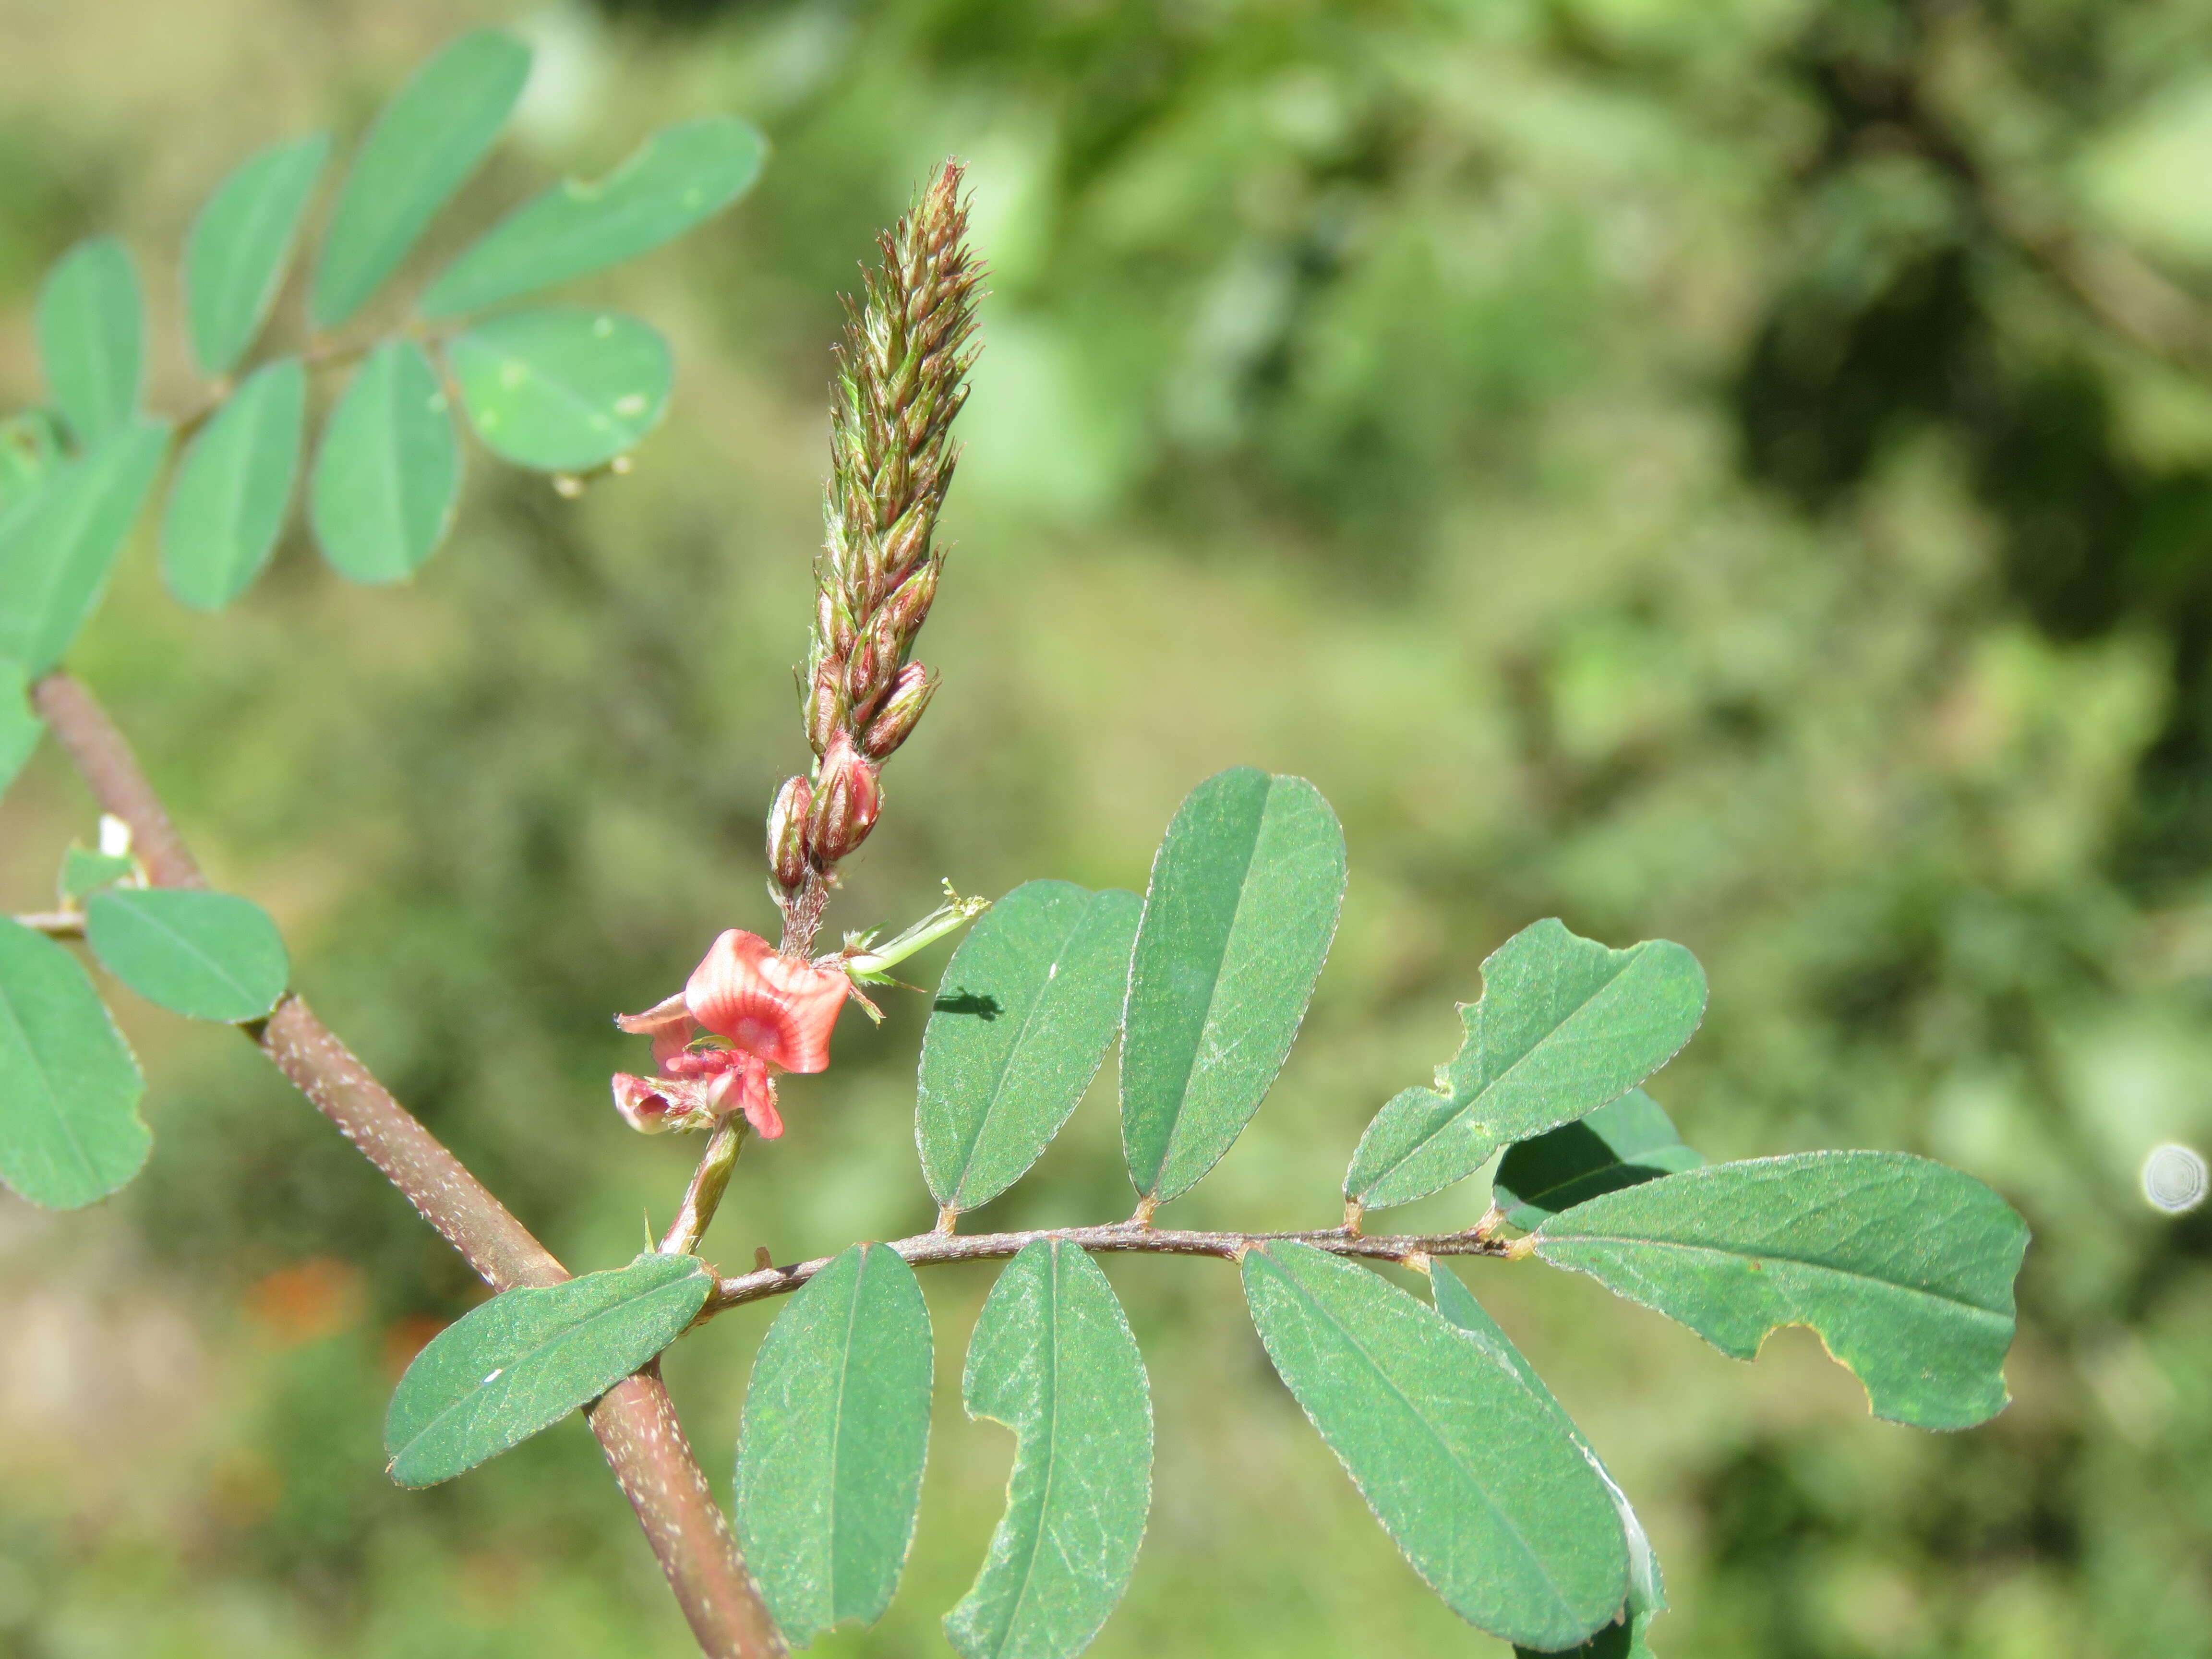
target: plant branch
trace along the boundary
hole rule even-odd
[[[241,1029],[495,1290],[556,1283],[569,1277],[565,1268],[496,1198],[395,1098],[297,996],[288,994],[267,1019]],[[610,1390],[587,1411],[588,1419],[703,1650],[712,1659],[776,1659],[786,1651],[685,1437],[656,1367],[649,1367]],[[104,809],[131,825],[134,851],[157,886],[199,887],[205,881],[125,741],[88,690],[58,671],[32,687],[33,703]]]
[[[1338,1255],[1389,1261],[1419,1267],[1430,1257],[1443,1255],[1508,1256],[1511,1246],[1474,1230],[1443,1235],[1358,1237],[1343,1228],[1290,1232],[1213,1232],[1154,1229],[1131,1220],[1102,1225],[962,1236],[937,1231],[890,1242],[886,1245],[914,1267],[1012,1257],[1030,1243],[1050,1239],[1074,1244],[1088,1252],[1191,1255],[1236,1260],[1254,1245],[1285,1240],[1304,1243]],[[834,1257],[823,1257],[788,1267],[772,1267],[720,1280],[701,1317],[704,1318],[735,1306],[793,1292],[831,1264]]]
[[[57,939],[79,938],[84,934],[85,918],[81,913],[71,911],[52,912],[15,915],[12,919],[17,925]]]
[[[659,1247],[661,1253],[687,1255],[696,1250],[715,1212],[740,1155],[750,1126],[743,1114],[733,1114],[714,1126],[675,1218]]]

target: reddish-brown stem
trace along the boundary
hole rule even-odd
[[[246,1030],[271,1060],[495,1290],[556,1283],[569,1277],[565,1268],[472,1174],[392,1096],[299,998],[289,994],[269,1018]],[[775,1659],[786,1650],[685,1437],[657,1369],[650,1367],[609,1391],[589,1409],[588,1419],[702,1650],[712,1659]],[[134,852],[156,885],[204,886],[202,874],[125,739],[87,689],[64,673],[55,672],[33,684],[33,702],[101,806],[131,826]]]

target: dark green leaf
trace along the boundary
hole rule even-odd
[[[58,896],[66,904],[82,901],[94,892],[132,876],[137,867],[131,857],[108,854],[73,844],[65,850],[57,884]]]
[[[56,470],[41,488],[0,514],[0,655],[17,660],[34,678],[57,665],[104,592],[113,562],[154,482],[167,449],[168,428],[159,422],[139,416],[84,455]]]
[[[1345,840],[1334,812],[1310,782],[1241,767],[1203,781],[1182,802],[1157,854],[1131,968],[1121,1072],[1122,1138],[1129,1170],[1139,1193],[1162,1203],[1190,1188],[1227,1151],[1252,1115],[1286,1059],[1336,927],[1346,879]]]
[[[373,584],[400,580],[412,574],[434,551],[451,523],[460,481],[461,453],[443,387],[426,353],[413,341],[395,338],[382,344],[362,364],[325,425],[311,483],[311,519],[319,544],[333,568],[353,581]]]
[[[1514,1226],[1532,1230],[1550,1215],[1607,1192],[1703,1165],[1703,1156],[1683,1143],[1663,1109],[1641,1089],[1636,1089],[1586,1116],[1511,1146],[1493,1179],[1493,1199]]]
[[[187,447],[174,479],[162,528],[161,555],[165,582],[179,602],[200,611],[217,611],[243,593],[264,567],[282,531],[299,469],[306,410],[306,374],[300,358],[287,357],[265,364],[251,374]]]
[[[1641,1613],[1606,1626],[1586,1642],[1563,1654],[1516,1645],[1516,1659],[1656,1659],[1647,1639],[1655,1614]]]
[[[30,410],[0,421],[0,512],[36,491],[62,459],[63,450],[59,428],[53,417],[43,410]]]
[[[287,986],[289,969],[286,950],[275,924],[259,907],[242,897],[198,890],[111,888],[92,894],[87,911],[87,938],[101,964],[136,993],[157,1005],[190,1018],[229,1023],[255,1020],[270,1012]]]
[[[331,151],[330,137],[321,133],[265,147],[251,156],[224,179],[196,216],[186,239],[184,273],[186,315],[195,356],[206,374],[228,374],[254,340],[277,293],[302,216]]]
[[[392,1400],[385,1429],[390,1474],[398,1485],[418,1487],[448,1480],[555,1424],[641,1368],[682,1334],[702,1307],[714,1281],[711,1271],[695,1257],[646,1255],[625,1268],[596,1273],[549,1287],[509,1290],[472,1310],[424,1346],[404,1375]]]
[[[1787,1324],[1808,1324],[1866,1386],[1876,1416],[1925,1428],[1964,1428],[1988,1419],[2007,1403],[2002,1366],[2014,1329],[2013,1285],[2028,1237],[2024,1223],[2001,1198],[1981,1183],[1936,1163],[1899,1152],[1812,1152],[1705,1167],[1595,1198],[1554,1217],[1526,1240],[1545,1261],[1592,1274],[1619,1294],[1682,1322],[1732,1358],[1753,1358],[1768,1330]]]
[[[1002,1273],[975,1326],[965,1367],[963,1397],[971,1417],[988,1417],[1012,1427],[1018,1440],[1006,1509],[975,1585],[944,1620],[948,1637],[963,1659],[1067,1659],[1087,1646],[1120,1599],[1133,1571],[1149,1511],[1153,1439],[1148,1385],[1143,1363],[1118,1301],[1102,1271],[1081,1250],[1059,1241],[1039,1240],[1026,1246]]]
[[[1244,1287],[1253,1318],[1275,1368],[1414,1569],[1465,1620],[1504,1638],[1542,1648],[1570,1648],[1620,1614],[1629,1582],[1622,1528],[1611,1494],[1551,1401],[1531,1390],[1518,1368],[1490,1353],[1434,1310],[1360,1266],[1298,1242],[1252,1247],[1243,1258]]]
[[[767,146],[758,130],[732,116],[713,116],[677,125],[653,134],[618,170],[596,183],[568,179],[514,211],[469,249],[432,284],[421,302],[421,313],[434,319],[458,315],[609,266],[647,252],[681,235],[732,202],[757,179]]]
[[[927,1455],[933,1363],[929,1313],[912,1270],[883,1244],[854,1244],[804,1286],[775,1322],[758,1352],[744,1405],[737,1473],[735,1519],[749,1565],[786,1639],[800,1647],[845,1620],[872,1625],[890,1604],[912,1542]]]
[[[672,380],[672,364],[666,342],[647,324],[619,313],[569,308],[524,311],[487,319],[447,342],[447,355],[473,427],[489,448],[519,465],[546,471],[581,471],[599,466],[635,444],[662,416]]]
[[[104,235],[79,243],[58,262],[41,287],[36,307],[36,325],[40,356],[52,398],[81,449],[94,447],[123,428],[137,408],[143,375],[143,299],[134,263],[121,241]]]
[[[1382,1107],[1362,1138],[1346,1178],[1346,1195],[1373,1208],[1409,1202],[1472,1175],[1498,1149],[1581,1116],[1614,1099],[1663,1065],[1688,1041],[1702,1016],[1706,992],[1704,974],[1690,951],[1668,941],[1650,941],[1618,951],[1573,934],[1556,920],[1544,920],[1520,932],[1484,961],[1482,999],[1462,1008],[1466,1038],[1458,1057],[1438,1073],[1435,1088],[1406,1090]]]
[[[15,665],[0,660],[0,793],[3,793],[32,756],[45,730],[43,722],[31,707],[27,694],[27,677]]]
[[[27,1200],[52,1208],[75,1208],[94,1201],[125,1185],[143,1166],[151,1137],[136,1111],[144,1087],[137,1065],[77,961],[61,945],[5,918],[0,918],[0,1179]]]
[[[344,179],[323,246],[310,296],[310,315],[317,328],[331,329],[352,316],[405,257],[427,224],[473,171],[496,137],[526,82],[532,54],[520,40],[499,30],[485,29],[463,35],[415,72],[381,111],[366,135]]]
[[[923,1042],[916,1123],[922,1164],[933,1194],[940,1205],[971,1210],[1000,1194],[1030,1167],[1071,1114],[1092,1079],[1119,1028],[1141,900],[1119,889],[1094,893],[1063,881],[1031,881],[1001,899],[976,922],[945,969]]]

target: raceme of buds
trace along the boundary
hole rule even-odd
[[[910,662],[902,670],[863,734],[860,747],[868,757],[879,762],[896,750],[912,732],[933,695],[939,680],[922,664]]]
[[[850,738],[842,730],[833,737],[821,761],[805,828],[806,849],[816,864],[823,868],[831,867],[859,847],[872,828],[881,808],[881,793],[875,767],[858,753]]]
[[[777,794],[768,821],[768,852],[775,879],[784,890],[795,890],[803,884],[808,872],[805,836],[805,824],[812,795],[812,786],[802,775],[788,778]]]

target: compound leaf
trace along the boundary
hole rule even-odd
[[[683,1333],[702,1308],[714,1282],[711,1271],[696,1257],[644,1255],[625,1268],[592,1273],[548,1287],[509,1290],[472,1310],[426,1345],[404,1374],[388,1409],[385,1436],[391,1477],[402,1486],[423,1487],[452,1479],[558,1422],[647,1364]]]
[[[1554,918],[1522,930],[1484,961],[1482,998],[1462,1009],[1466,1036],[1458,1057],[1438,1073],[1435,1088],[1406,1090],[1385,1104],[1364,1134],[1346,1176],[1345,1195],[1373,1208],[1401,1204],[1427,1195],[1474,1173],[1498,1149],[1585,1115],[1616,1098],[1666,1063],[1689,1040],[1702,1016],[1707,988],[1702,970],[1688,950],[1668,941],[1649,941],[1618,951],[1572,933]]]
[[[923,1038],[916,1119],[917,1139],[929,1188],[939,1205],[972,1210],[1005,1191],[1032,1165],[1079,1102],[1118,1031],[1141,900],[1119,889],[1093,893],[1065,881],[1028,882],[999,901],[975,922],[945,969]]]
[[[1620,1521],[1607,1489],[1549,1401],[1532,1392],[1515,1366],[1498,1362],[1432,1309],[1355,1263],[1291,1240],[1248,1249],[1242,1267],[1250,1314],[1276,1370],[1413,1568],[1465,1620],[1504,1638],[1544,1649],[1570,1648],[1617,1617],[1628,1589],[1628,1565]]]
[[[949,1639],[964,1659],[1068,1659],[1087,1646],[1120,1599],[1133,1571],[1149,1511],[1153,1436],[1147,1378],[1133,1334],[1103,1272],[1080,1249],[1058,1240],[1038,1240],[1026,1246],[1003,1271],[978,1319],[966,1361],[963,1396],[970,1417],[988,1417],[1013,1429],[1018,1443],[1005,1510],[975,1585],[944,1620]]]
[[[665,410],[674,373],[668,345],[649,325],[623,314],[578,308],[550,308],[508,313],[481,322],[447,343],[446,352],[472,425],[488,448],[519,465],[543,471],[581,471],[600,465],[633,446],[658,423]]]
[[[100,444],[129,422],[139,399],[143,374],[143,299],[134,263],[124,244],[110,235],[82,240],[59,259],[41,286],[36,306],[36,330],[41,361],[54,402],[82,450]]]
[[[1286,1060],[1335,930],[1346,878],[1343,830],[1325,799],[1307,781],[1240,767],[1218,775],[1195,787],[1180,806],[1156,855],[1130,970],[1121,1070],[1122,1133],[1127,1166],[1139,1194],[1162,1203],[1193,1187],[1230,1148]]]
[[[78,962],[62,945],[6,918],[0,918],[0,1179],[26,1200],[50,1208],[75,1208],[94,1202],[126,1184],[144,1164],[151,1135],[136,1112],[144,1084],[136,1061]]]
[[[519,40],[499,30],[483,29],[463,35],[415,71],[380,112],[367,133],[344,179],[321,251],[310,295],[310,316],[317,328],[331,329],[349,319],[401,262],[430,220],[472,172],[493,143],[527,80],[532,53]]]
[[[1768,1330],[1790,1323],[1812,1326],[1834,1357],[1861,1378],[1877,1417],[1929,1429],[1966,1428],[1991,1418],[2008,1401],[2002,1366],[2014,1329],[2013,1285],[2028,1238],[2024,1222],[1996,1194],[1971,1177],[1927,1159],[1897,1152],[1832,1151],[1711,1165],[1597,1197],[1553,1217],[1523,1241],[1548,1262],[1591,1274],[1619,1294],[1683,1322],[1732,1358],[1753,1358]]]
[[[742,195],[758,177],[767,143],[757,129],[733,116],[712,116],[673,125],[653,135],[618,169],[597,183],[568,179],[515,210],[475,243],[434,281],[420,302],[421,313],[434,319],[459,315],[599,270],[647,252],[689,231]]]
[[[311,481],[310,517],[317,540],[330,564],[347,579],[366,584],[388,583],[411,576],[434,551],[452,521],[461,477],[461,452],[445,391],[424,349],[411,340],[392,338],[379,346],[360,366],[325,427]]]
[[[276,295],[301,219],[331,149],[330,135],[319,133],[267,146],[251,155],[222,182],[196,216],[187,235],[184,263],[185,310],[194,354],[203,371],[210,375],[228,374],[252,343]]]
[[[1584,1117],[1510,1147],[1492,1183],[1493,1199],[1514,1226],[1532,1230],[1549,1216],[1602,1194],[1703,1165],[1704,1156],[1683,1143],[1664,1109],[1642,1089],[1636,1089]]]
[[[87,908],[87,939],[103,966],[147,1000],[189,1018],[232,1024],[257,1019],[270,1013],[287,987],[289,969],[286,948],[273,921],[252,901],[231,895],[190,889],[106,888],[92,893]]]
[[[929,1313],[912,1270],[896,1253],[880,1244],[852,1245],[802,1288],[771,1326],[757,1357],[744,1405],[737,1468],[735,1518],[747,1561],[786,1639],[800,1647],[847,1619],[870,1625],[883,1614],[897,1585],[913,1538],[927,1449],[933,1358]]]
[[[161,536],[164,580],[179,602],[204,611],[218,611],[245,592],[267,563],[285,521],[299,468],[306,416],[307,376],[301,359],[287,356],[256,369],[188,446],[173,484]]]
[[[0,514],[0,655],[19,662],[33,678],[57,666],[104,591],[117,556],[153,483],[166,451],[169,430],[164,423],[143,416],[134,418],[88,452],[54,471],[41,486]]]

